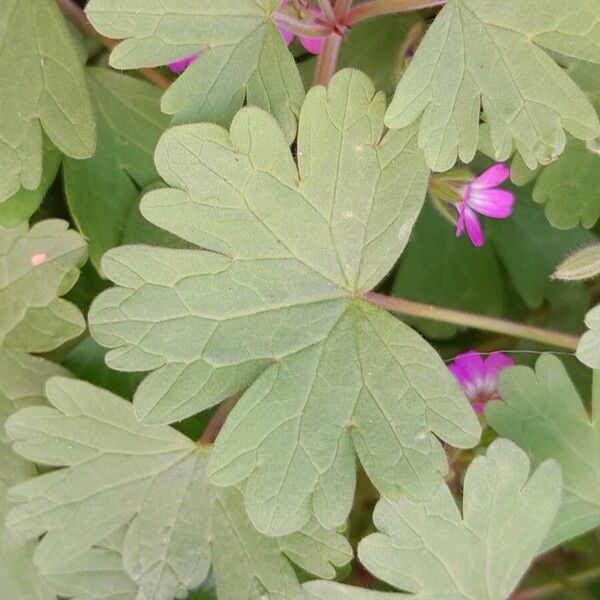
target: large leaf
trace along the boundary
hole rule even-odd
[[[600,369],[600,305],[597,305],[588,312],[585,318],[585,323],[588,329],[581,338],[577,350],[577,358],[586,365],[594,369]]]
[[[93,25],[102,33],[113,38],[128,38],[116,47],[111,56],[111,65],[120,69],[164,64],[198,52],[203,54],[165,93],[162,105],[164,112],[175,114],[178,121],[207,121],[227,124],[247,97],[249,103],[270,111],[276,117],[291,142],[295,136],[297,115],[305,92],[296,66],[271,18],[280,0],[203,0],[193,3],[182,3],[178,0],[164,0],[159,3],[149,3],[138,0],[91,0],[85,9]]]
[[[210,448],[198,445],[170,427],[140,424],[135,417],[131,404],[101,389],[73,379],[51,378],[46,387],[51,407],[28,407],[13,415],[6,424],[16,452],[29,460],[60,468],[15,486],[10,492],[11,499],[21,503],[12,510],[7,520],[9,528],[29,539],[47,533],[35,551],[34,563],[56,585],[88,585],[88,575],[64,581],[69,566],[90,564],[91,554],[99,554],[116,569],[114,551],[107,553],[106,538],[127,526],[121,550],[123,564],[145,598],[169,600],[202,583],[213,562],[220,599],[257,598],[263,592],[274,598],[302,600],[301,589],[286,554],[317,575],[332,577],[335,573],[332,565],[342,565],[352,557],[348,544],[339,534],[308,525],[301,534],[280,540],[262,537],[250,524],[243,508],[243,497],[237,489],[215,489],[209,484],[206,469]]]
[[[106,355],[109,366],[122,370],[155,370],[137,389],[134,406],[139,417],[148,422],[172,422],[189,416],[254,383],[232,412],[217,441],[211,476],[218,485],[230,485],[249,478],[245,494],[250,517],[259,530],[276,536],[300,529],[313,514],[326,529],[342,524],[351,506],[355,476],[354,446],[371,479],[385,494],[424,497],[438,486],[447,465],[437,436],[459,447],[474,445],[480,428],[468,404],[435,351],[402,322],[357,298],[385,275],[401,253],[423,201],[428,173],[410,130],[383,135],[384,98],[363,74],[346,69],[335,76],[327,90],[318,86],[308,93],[300,118],[297,167],[275,120],[256,108],[242,109],[233,121],[230,132],[208,124],[174,127],[163,136],[155,154],[159,171],[172,188],[151,192],[142,201],[141,210],[148,219],[209,251],[127,247],[108,252],[103,263],[104,271],[119,287],[101,294],[89,312],[93,337],[112,350]]]
[[[502,439],[494,442],[487,450],[487,455],[476,458],[469,467],[465,478],[462,516],[448,488],[443,485],[427,502],[415,504],[406,499],[395,502],[383,499],[377,504],[374,515],[375,526],[382,532],[370,535],[360,543],[358,552],[361,562],[374,574],[394,587],[411,592],[415,595],[376,593],[364,597],[361,591],[336,584],[313,582],[303,585],[310,600],[340,600],[414,598],[425,600],[443,597],[449,599],[503,600],[509,596],[532,561],[556,514],[560,502],[561,478],[559,465],[553,460],[546,461],[529,477],[529,461],[525,453],[511,442]]]
[[[600,424],[597,419],[600,409],[600,386],[595,382],[592,418],[588,416],[577,391],[560,360],[552,355],[542,355],[538,360],[534,371],[527,367],[517,367],[502,373],[499,384],[503,401],[489,404],[486,411],[486,417],[492,427],[502,435],[513,440],[528,453],[536,465],[549,458],[555,459],[562,467],[564,489],[559,513],[542,547],[546,549],[600,525]]]
[[[403,128],[422,116],[418,143],[424,150],[428,164],[435,170],[442,171],[451,168],[459,158],[466,163],[471,161],[478,145],[480,108],[489,126],[495,159],[506,160],[514,147],[530,168],[551,162],[565,147],[565,129],[578,139],[592,139],[600,133],[597,115],[585,95],[544,50],[553,50],[565,56],[600,63],[600,5],[594,0],[503,0],[449,0],[428,31],[406,73],[400,82],[385,121],[393,128]]]
[[[75,158],[85,158],[93,154],[95,143],[94,120],[81,64],[75,46],[54,0],[4,0],[0,6],[0,78],[5,84],[0,99],[0,201],[5,200],[23,187],[34,191],[40,184],[42,173],[42,128],[54,144],[64,153]]]
[[[160,89],[143,81],[105,69],[87,68],[87,79],[92,96],[97,117],[98,140],[96,154],[86,161],[65,159],[64,164],[65,190],[70,210],[79,229],[89,241],[90,257],[95,266],[99,269],[101,256],[106,250],[120,244],[131,213],[137,209],[140,188],[146,187],[158,179],[153,160],[153,152],[160,136],[168,124],[168,119],[160,111]]]

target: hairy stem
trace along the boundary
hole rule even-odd
[[[557,331],[544,329],[502,319],[464,312],[437,306],[415,302],[406,299],[371,292],[364,294],[363,298],[391,312],[408,316],[423,318],[507,335],[539,342],[573,351],[577,349],[579,338],[573,335]]]
[[[335,22],[335,15],[330,0],[317,0],[317,3],[323,15],[328,22]]]
[[[326,38],[322,49],[317,59],[313,80],[313,85],[327,85],[335,73],[340,49],[342,41],[342,37],[336,34],[333,34]]]
[[[535,600],[549,596],[554,596],[556,593],[565,589],[565,583],[569,586],[582,584],[595,579],[600,578],[600,567],[594,567],[571,576],[566,579],[566,582],[553,582],[523,589],[516,592],[510,597],[510,600]]]
[[[446,4],[447,0],[372,0],[372,1],[357,5],[350,12],[348,20],[348,25],[353,25],[364,20],[383,15],[415,11],[427,8],[441,6]]]
[[[229,414],[237,402],[241,394],[235,394],[221,402],[213,416],[208,423],[197,443],[203,445],[208,445],[213,443],[225,422]]]
[[[72,0],[58,0],[58,4],[64,16],[68,18],[84,35],[91,37],[97,40],[109,50],[115,47],[119,42],[104,36],[95,30],[87,18],[83,10]],[[139,70],[146,78],[157,86],[162,89],[167,89],[171,82],[158,71],[150,68],[141,68]]]
[[[275,12],[272,17],[275,23],[281,27],[296,35],[316,38],[319,37],[327,37],[331,32],[331,26],[324,24],[321,22],[310,22],[298,19],[286,13],[280,12]]]

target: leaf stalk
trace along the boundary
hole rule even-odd
[[[372,1],[357,5],[350,12],[348,19],[348,25],[351,26],[359,22],[372,18],[385,15],[416,11],[428,8],[443,6],[448,0],[372,0]]]

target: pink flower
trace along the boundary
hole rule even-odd
[[[477,248],[484,244],[484,234],[477,213],[489,217],[499,219],[510,216],[515,200],[514,193],[501,189],[497,189],[497,186],[503,183],[508,179],[510,171],[504,163],[497,163],[485,171],[478,177],[460,189],[462,200],[454,205],[458,213],[458,218],[456,224],[456,236],[459,237],[466,230],[471,241]]]
[[[484,360],[478,352],[470,351],[456,356],[453,364],[449,365],[449,369],[456,379],[471,403],[476,413],[483,413],[485,403],[491,400],[501,400],[497,388],[497,378],[502,369],[514,365],[514,361],[500,352],[493,352]]]
[[[171,70],[176,73],[180,73],[182,72],[199,57],[201,53],[197,53],[187,57],[171,63],[168,65]]]

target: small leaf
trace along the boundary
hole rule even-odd
[[[200,446],[168,426],[145,425],[137,422],[131,404],[101,389],[73,379],[52,378],[46,388],[51,407],[28,407],[13,415],[6,424],[16,452],[32,461],[59,468],[12,488],[10,497],[18,503],[6,521],[12,530],[31,540],[45,534],[35,552],[34,563],[60,593],[88,587],[94,574],[89,570],[94,556],[110,567],[114,579],[130,593],[122,572],[116,568],[116,558],[105,540],[124,531],[123,543],[112,549],[122,553],[122,564],[140,590],[140,597],[169,600],[202,583],[213,561],[220,599],[237,600],[241,589],[249,591],[259,580],[270,597],[301,600],[302,594],[296,575],[284,555],[297,556],[302,564],[320,574],[333,575],[332,565],[343,565],[352,557],[348,543],[338,534],[310,526],[303,530],[303,539],[278,540],[261,536],[250,524],[244,512],[242,493],[235,489],[214,489],[209,482],[206,467],[211,448]]]
[[[587,414],[579,395],[560,360],[550,354],[539,357],[535,370],[521,366],[506,370],[500,375],[499,390],[504,402],[489,403],[486,410],[486,419],[499,434],[512,440],[527,452],[535,466],[552,457],[561,465],[563,477],[563,495],[559,512],[541,547],[544,551],[566,540],[576,536],[600,525],[600,426],[597,415],[599,408],[597,387],[594,399],[594,413],[591,418]]]
[[[0,201],[7,199],[23,187],[30,191],[39,187],[42,175],[42,128],[56,147],[66,154],[75,158],[85,158],[93,155],[95,144],[95,124],[78,52],[54,0],[4,0],[0,6],[0,79],[11,84],[0,100]]]
[[[594,244],[575,251],[561,262],[555,269],[552,278],[564,281],[580,281],[592,279],[600,273],[600,244]]]
[[[577,350],[577,358],[584,364],[593,369],[600,369],[600,305],[597,305],[588,312],[585,318],[585,323],[588,329],[581,338]]]
[[[282,127],[289,142],[295,138],[297,116],[304,96],[304,89],[295,63],[270,16],[279,4],[279,0],[208,0],[190,5],[181,4],[178,0],[162,0],[159,5],[141,4],[136,0],[90,0],[86,9],[89,18],[98,31],[111,38],[126,39],[113,50],[110,60],[111,65],[119,69],[161,65],[200,52],[200,58],[172,84],[163,97],[162,106],[164,112],[175,115],[175,122],[206,121],[227,125],[247,96],[248,102],[271,112]]]
[[[301,110],[296,164],[275,121],[257,108],[242,109],[233,120],[230,132],[209,124],[181,126],[166,131],[155,153],[158,170],[172,188],[156,190],[143,197],[141,208],[148,220],[207,250],[177,250],[132,246],[109,251],[102,263],[107,276],[120,286],[98,296],[88,318],[96,341],[112,349],[107,355],[108,366],[125,371],[153,371],[136,391],[134,406],[142,421],[169,423],[188,417],[241,390],[250,388],[233,410],[216,443],[211,470],[213,482],[227,487],[249,478],[244,497],[252,523],[264,534],[281,535],[301,529],[313,516],[327,529],[344,523],[352,501],[355,479],[355,449],[373,482],[386,494],[424,497],[438,486],[446,469],[446,457],[436,436],[460,447],[476,444],[480,427],[468,403],[436,352],[409,327],[357,297],[384,277],[402,251],[423,201],[428,173],[414,139],[414,129],[383,134],[384,99],[362,73],[344,69],[333,78],[327,90],[321,86],[311,89]]]
[[[70,211],[79,229],[89,242],[90,256],[94,266],[99,269],[101,256],[109,249],[120,244],[131,213],[137,210],[139,190],[158,179],[153,160],[153,152],[160,136],[168,124],[168,120],[160,111],[160,90],[146,82],[105,69],[88,68],[86,74],[97,118],[97,150],[93,157],[84,161],[65,158],[64,166],[65,192]]]
[[[381,498],[375,509],[374,524],[382,532],[371,535],[361,541],[358,552],[360,560],[374,575],[393,586],[416,594],[407,596],[400,594],[373,593],[369,596],[359,596],[356,589],[324,582],[309,582],[303,586],[310,600],[340,600],[414,598],[476,598],[480,600],[503,600],[511,594],[533,559],[556,514],[560,501],[561,476],[558,464],[552,460],[546,461],[529,477],[529,461],[525,453],[510,441],[498,439],[488,448],[486,456],[479,456],[471,464],[465,477],[462,517],[448,487],[444,485],[425,503],[413,503],[405,499],[394,502]]]
[[[400,82],[386,116],[386,125],[395,128],[405,127],[422,116],[418,144],[423,147],[428,165],[436,171],[444,171],[452,167],[458,159],[465,163],[471,163],[478,145],[480,108],[489,127],[495,160],[506,160],[514,146],[531,170],[538,164],[546,164],[564,151],[566,130],[579,139],[592,139],[600,134],[598,118],[584,94],[544,51],[552,50],[567,56],[600,63],[600,42],[597,35],[584,33],[597,29],[600,22],[600,5],[586,0],[572,0],[568,4],[561,0],[449,0],[436,18],[419,47],[406,73]]]

